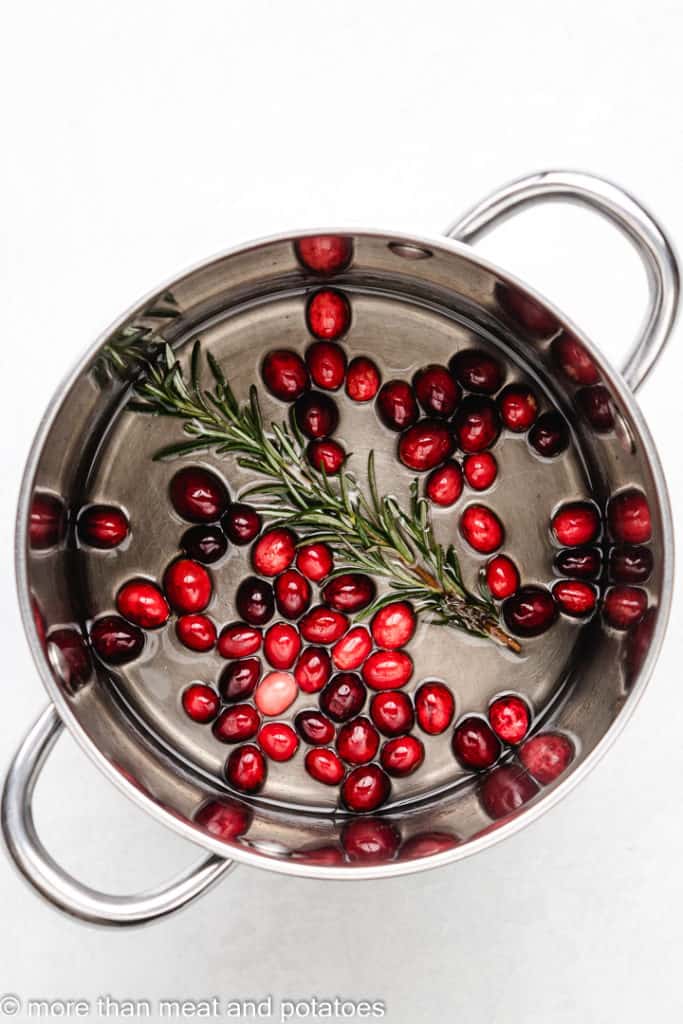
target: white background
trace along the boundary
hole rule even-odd
[[[11,555],[14,510],[22,464],[44,406],[67,369],[97,334],[141,294],[195,260],[244,240],[294,227],[354,224],[436,234],[464,208],[506,179],[546,166],[585,168],[618,180],[649,204],[678,241],[683,237],[681,82],[682,6],[673,0],[474,3],[281,3],[67,2],[13,4],[0,30],[1,445],[2,453],[0,624],[4,682],[0,734],[2,766],[46,700],[25,645],[15,600]],[[374,883],[314,883],[242,868],[209,896],[163,924],[127,932],[92,929],[61,916],[37,899],[0,857],[0,992],[52,998],[108,994],[120,998],[341,995],[385,999],[389,1024],[424,1020],[516,1024],[679,1019],[683,924],[681,794],[683,714],[679,593],[667,641],[648,692],[629,728],[593,775],[543,820],[487,853],[435,873]],[[484,252],[558,302],[618,362],[639,322],[646,294],[637,258],[611,229],[577,209],[552,208],[531,212],[484,242]],[[48,844],[68,868],[93,884],[123,892],[158,882],[196,857],[194,851],[117,794],[68,737],[61,740],[36,794],[38,824]],[[681,447],[681,328],[639,399],[661,452],[676,515],[683,497]]]

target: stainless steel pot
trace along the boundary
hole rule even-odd
[[[98,340],[59,389],[42,422],[28,460],[19,503],[16,548],[19,600],[27,636],[50,702],[18,750],[5,781],[1,820],[7,845],[18,868],[38,891],[60,909],[92,922],[121,925],[149,921],[173,911],[203,893],[240,861],[285,874],[337,879],[381,878],[441,866],[476,852],[511,834],[551,807],[591,769],[628,720],[651,674],[665,631],[671,598],[673,565],[672,520],[659,459],[633,394],[656,363],[671,332],[678,304],[679,274],[672,247],[654,218],[628,194],[609,182],[585,174],[545,171],[516,181],[490,196],[447,230],[445,238],[421,238],[367,230],[337,232],[352,242],[354,259],[333,282],[355,296],[352,346],[376,353],[385,365],[403,370],[446,357],[448,346],[470,343],[503,349],[507,363],[533,377],[542,393],[564,413],[572,428],[575,456],[547,470],[511,440],[503,438],[503,464],[518,468],[523,488],[500,494],[514,552],[537,580],[552,574],[552,551],[543,546],[535,521],[567,497],[591,497],[603,507],[624,488],[636,488],[647,496],[652,523],[653,572],[645,585],[649,612],[630,632],[613,631],[598,616],[586,625],[563,622],[550,640],[530,642],[522,659],[446,632],[423,645],[426,670],[456,671],[467,707],[483,705],[500,690],[502,676],[531,696],[537,711],[534,730],[553,728],[570,737],[576,757],[561,777],[545,787],[528,778],[520,789],[515,758],[484,778],[465,773],[444,775],[438,756],[424,788],[399,787],[396,799],[373,820],[392,837],[385,858],[344,859],[339,840],[349,826],[348,816],[309,794],[294,770],[259,799],[231,795],[216,769],[217,755],[180,722],[171,680],[194,667],[160,642],[137,672],[124,679],[89,655],[86,623],[110,599],[111,583],[133,568],[157,569],[168,537],[155,525],[167,479],[142,458],[162,439],[165,426],[153,424],[143,435],[123,408],[130,383],[103,371],[103,352],[125,354],[126,343],[167,341],[184,359],[188,342],[200,333],[214,341],[239,385],[253,378],[257,348],[275,337],[300,346],[298,311],[316,279],[296,259],[294,241],[315,231],[245,245],[191,270],[140,302]],[[582,203],[611,220],[637,248],[647,271],[651,299],[646,320],[619,374],[576,326],[536,293],[476,255],[470,246],[486,231],[523,207],[548,199]],[[149,813],[210,853],[194,867],[158,890],[129,897],[108,896],[89,889],[63,872],[43,847],[33,825],[30,799],[42,765],[64,724],[108,778]],[[84,571],[73,535],[73,514],[85,503],[113,496],[140,509],[145,546]],[[570,339],[573,352],[590,361],[612,414],[607,430],[580,413],[576,373],[556,358],[558,339]],[[29,522],[36,495],[47,495],[67,516],[59,542],[44,549],[29,546]],[[367,422],[348,423],[355,449],[368,451]],[[75,681],[68,643],[86,660],[88,670]],[[389,458],[378,467],[387,486],[402,487]],[[478,564],[464,555],[465,571],[474,575]]]

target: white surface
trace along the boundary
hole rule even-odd
[[[15,4],[4,20],[0,58],[3,156],[0,160],[2,543],[0,642],[5,680],[0,746],[2,765],[45,700],[21,633],[10,566],[14,508],[22,465],[42,410],[64,372],[101,329],[141,294],[192,261],[249,238],[297,226],[357,224],[435,233],[496,184],[543,165],[577,167],[614,177],[651,206],[676,239],[683,237],[680,53],[683,9],[676,1],[482,4],[406,3],[119,3],[108,5],[80,2]],[[474,1024],[534,1024],[675,1019],[683,1007],[680,985],[683,833],[679,782],[683,768],[680,603],[678,592],[668,639],[649,690],[627,732],[592,776],[541,822],[483,855],[439,872],[380,883],[313,883],[241,868],[208,898],[161,925],[125,933],[92,929],[60,916],[32,894],[0,858],[0,993],[46,998],[275,997],[339,996],[385,1000],[389,1024],[448,1019]],[[619,237],[581,211],[552,208],[531,213],[484,242],[487,254],[552,297],[616,359],[635,331],[645,294],[636,259]],[[38,793],[37,820],[49,845],[68,867],[90,882],[122,891],[157,882],[193,859],[196,853],[127,803],[65,737],[51,760]],[[680,327],[663,362],[640,396],[666,470],[676,517],[683,497],[680,398],[682,362]]]

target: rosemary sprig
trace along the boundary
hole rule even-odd
[[[264,425],[256,388],[252,386],[248,403],[240,406],[214,357],[205,354],[215,385],[210,391],[200,384],[200,342],[195,343],[191,357],[189,382],[169,346],[135,386],[136,397],[128,406],[136,411],[179,418],[188,439],[162,448],[154,455],[157,460],[210,448],[218,454],[234,453],[239,465],[263,477],[241,496],[258,495],[262,500],[258,511],[279,523],[289,525],[309,541],[328,542],[341,564],[335,576],[354,568],[386,579],[390,592],[379,597],[360,617],[368,617],[381,607],[399,598],[411,601],[417,613],[428,613],[430,620],[491,639],[518,653],[521,646],[500,627],[495,605],[484,597],[476,596],[464,586],[454,545],[443,548],[435,538],[428,500],[419,496],[417,479],[412,482],[409,508],[403,509],[392,495],[379,496],[372,451],[368,460],[367,478],[368,494],[361,489],[354,475],[344,469],[335,483],[312,467],[305,456],[305,441],[294,422]]]

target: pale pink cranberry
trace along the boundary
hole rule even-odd
[[[366,628],[362,626],[356,626],[349,630],[334,646],[332,650],[332,659],[336,668],[343,671],[351,671],[360,667],[368,656],[372,648],[372,640]]]
[[[298,692],[298,688],[294,677],[291,673],[283,671],[273,671],[264,676],[256,688],[254,699],[259,710],[265,715],[271,717],[282,714],[295,700]]]
[[[375,820],[356,818],[348,822],[344,827],[341,838],[342,844],[350,861],[365,863],[379,863],[392,860],[396,854],[400,845],[401,835],[394,825],[384,819]]]
[[[497,476],[498,468],[495,457],[490,452],[480,452],[467,455],[463,462],[463,470],[466,481],[472,490],[481,491],[486,490],[492,486]]]
[[[497,600],[503,600],[513,595],[520,587],[520,577],[517,568],[510,558],[504,555],[497,555],[488,562],[485,571],[486,584],[493,598]]]
[[[405,777],[415,772],[420,766],[424,759],[424,747],[422,743],[416,736],[407,735],[390,739],[383,745],[380,756],[381,765],[389,775],[395,777]]]
[[[575,753],[574,746],[569,738],[559,733],[550,732],[538,734],[524,743],[519,752],[519,757],[521,762],[534,779],[544,785],[550,784],[563,772],[573,760]]]
[[[352,244],[350,239],[342,236],[324,235],[300,238],[295,245],[297,257],[304,267],[316,273],[323,274],[333,274],[347,267],[352,257]]]
[[[447,729],[453,719],[455,711],[455,701],[452,693],[446,685],[437,681],[427,681],[420,686],[415,695],[415,710],[418,723],[421,729],[429,735],[439,735]]]
[[[303,650],[295,667],[294,672],[295,678],[301,690],[308,693],[317,692],[323,688],[330,678],[332,667],[330,657],[324,647],[308,647]]]
[[[398,650],[394,651],[376,651],[368,657],[361,672],[365,681],[372,689],[379,690],[399,688],[407,683],[412,675],[414,666],[411,657],[403,651]]]
[[[512,694],[509,694],[498,698],[490,705],[488,713],[489,721],[494,732],[502,742],[513,745],[519,744],[524,738],[529,728],[530,720],[530,714],[528,706],[524,700]]]
[[[377,611],[371,622],[371,632],[376,644],[380,647],[389,650],[394,650],[406,646],[412,638],[415,632],[417,620],[414,610],[408,602],[398,601],[389,604]]]
[[[265,753],[273,760],[277,762],[284,762],[290,760],[295,755],[299,745],[299,740],[295,732],[288,724],[280,722],[271,722],[262,726],[258,734],[258,742]]]

